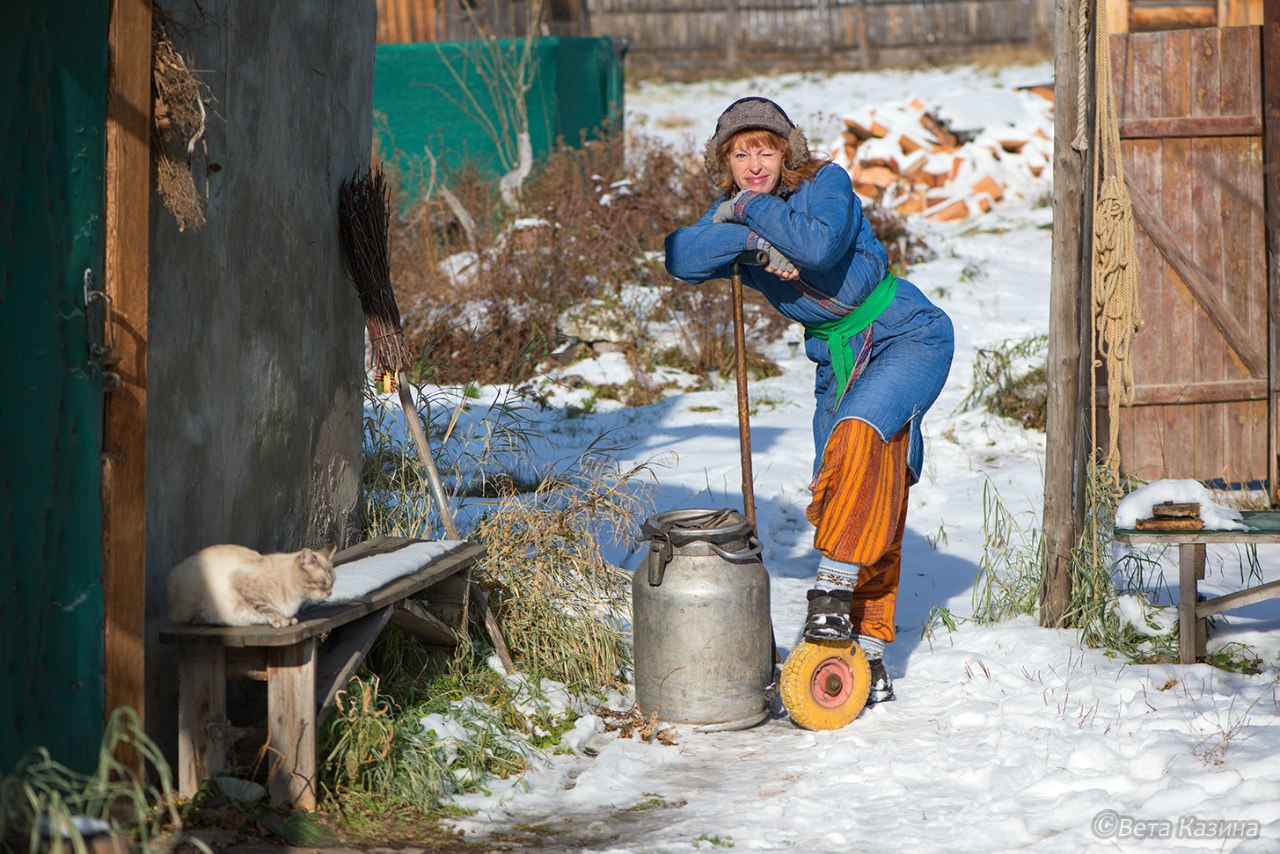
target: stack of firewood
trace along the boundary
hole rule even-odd
[[[831,158],[849,172],[856,192],[866,201],[884,205],[903,215],[917,214],[940,221],[960,220],[987,211],[1007,196],[1025,197],[1031,192],[1043,192],[1050,180],[1049,167],[1052,156],[1052,109],[1045,109],[1045,125],[975,129],[956,129],[916,98],[900,106],[874,108],[843,119],[844,130],[829,151]],[[1042,97],[1052,102],[1051,87],[1030,87],[1022,91],[1026,97]]]

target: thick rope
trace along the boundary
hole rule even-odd
[[[1137,286],[1139,264],[1135,247],[1135,230],[1132,204],[1125,185],[1113,89],[1106,0],[1099,0],[1095,16],[1095,81],[1098,100],[1094,141],[1094,193],[1092,291],[1093,325],[1091,335],[1095,366],[1105,366],[1108,395],[1108,443],[1105,461],[1113,486],[1119,487],[1120,454],[1118,440],[1120,406],[1134,402],[1135,380],[1130,353],[1133,337],[1143,324],[1138,303]],[[1097,370],[1091,371],[1091,403],[1093,447],[1097,448]]]
[[[1087,150],[1089,141],[1086,135],[1088,102],[1088,45],[1090,0],[1080,0],[1077,10],[1077,107],[1076,134],[1071,143],[1072,148],[1080,153]]]

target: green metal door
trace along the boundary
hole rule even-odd
[[[102,285],[108,0],[8,0],[0,14],[0,771],[9,771],[17,758],[34,746],[47,746],[55,758],[80,769],[92,765],[104,728],[101,462],[102,374],[93,346],[101,344],[105,305],[90,292]]]

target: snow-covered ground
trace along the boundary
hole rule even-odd
[[[927,462],[923,480],[911,490],[896,641],[885,654],[899,700],[870,708],[844,730],[817,733],[798,729],[779,713],[758,728],[704,735],[680,726],[675,746],[598,735],[585,751],[555,756],[517,781],[497,782],[488,793],[458,799],[472,814],[455,822],[469,839],[503,838],[546,851],[675,852],[723,848],[828,852],[904,850],[1280,850],[1280,601],[1233,611],[1210,636],[1210,649],[1242,642],[1264,661],[1261,674],[1243,675],[1202,666],[1137,666],[1080,645],[1075,632],[1042,630],[1028,617],[988,627],[969,623],[921,637],[933,606],[967,615],[983,548],[984,488],[993,487],[1025,527],[1040,526],[1045,437],[983,412],[957,412],[969,388],[976,349],[1047,332],[1051,233],[1047,170],[1043,191],[961,223],[928,226],[937,259],[914,267],[908,275],[956,321],[957,354],[948,385],[925,422]],[[627,94],[628,125],[700,145],[723,106],[746,93],[775,97],[816,141],[837,136],[840,115],[913,97],[930,104],[972,104],[1051,79],[1050,66],[962,69],[834,75],[796,74],[749,81],[643,85]],[[783,375],[751,384],[752,398],[763,403],[752,422],[759,529],[772,582],[773,620],[784,653],[797,642],[816,558],[804,513],[811,462],[812,367],[783,340],[772,346]],[[551,426],[565,453],[608,429],[632,462],[659,460],[656,509],[738,506],[738,443],[733,386],[676,395],[650,406],[581,416]],[[1241,569],[1235,550],[1214,551],[1204,587],[1211,595],[1240,587]],[[623,379],[621,359],[564,368],[596,382]],[[1265,578],[1280,578],[1280,551],[1258,549]]]

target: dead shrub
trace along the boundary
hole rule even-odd
[[[892,210],[877,204],[869,204],[863,206],[863,212],[870,224],[873,232],[887,250],[890,267],[897,275],[905,275],[911,265],[932,260],[935,254],[920,235],[912,231],[907,220]]]
[[[613,136],[574,148],[561,147],[546,157],[522,189],[519,218],[500,203],[495,186],[470,167],[451,176],[453,199],[450,203],[439,192],[408,204],[396,200],[390,238],[391,262],[410,348],[420,357],[420,376],[442,384],[518,382],[529,377],[540,362],[565,342],[560,325],[567,310],[594,302],[615,310],[614,333],[638,380],[630,398],[648,402],[660,394],[643,379],[655,360],[701,374],[732,370],[733,352],[730,296],[726,281],[693,286],[672,280],[663,267],[661,250],[666,234],[697,219],[711,201],[711,190],[699,159],[649,137],[628,136],[625,157],[621,137]],[[761,349],[790,324],[749,287],[746,292],[749,362],[753,373],[771,375],[779,370]],[[894,212],[869,206],[867,214],[899,271],[928,254],[925,245]],[[663,293],[642,311],[621,304],[627,284],[654,287]],[[675,330],[678,345],[653,340],[658,322]],[[435,174],[433,169],[408,169],[415,174]]]
[[[508,382],[527,377],[535,364],[557,347],[559,319],[567,309],[595,300],[616,301],[624,284],[668,286],[658,251],[667,232],[699,216],[706,183],[695,163],[654,142],[632,140],[630,156],[624,160],[621,138],[611,137],[553,151],[523,187],[521,216],[513,217],[498,201],[495,187],[469,168],[454,175],[450,185],[459,206],[476,225],[471,237],[454,209],[439,193],[407,206],[398,203],[390,240],[393,272],[404,309],[407,339],[439,382]],[[635,332],[643,333],[646,319],[638,317]]]
[[[701,375],[716,371],[727,378],[735,369],[732,302],[730,286],[726,281],[711,281],[699,286],[677,284],[664,295],[664,305],[680,336],[680,344],[663,350],[653,359],[658,363]],[[776,363],[759,349],[760,345],[776,340],[792,322],[772,308],[761,294],[744,286],[744,324],[746,328],[748,376],[759,378],[775,376],[781,372]]]
[[[1028,429],[1042,431],[1046,429],[1047,388],[1046,367],[1048,337],[1039,332],[1021,340],[1007,340],[993,347],[978,349],[974,360],[972,388],[958,408],[962,412],[982,408],[1002,417],[1012,419]]]

